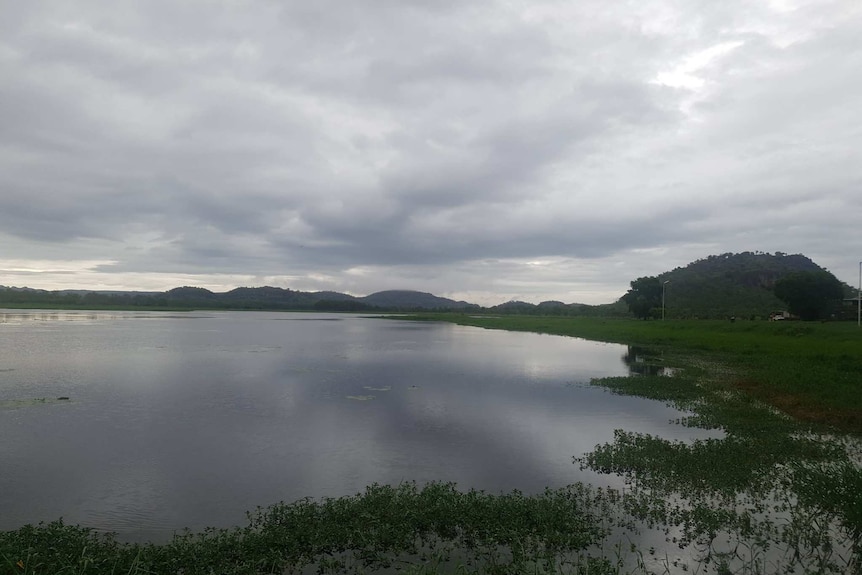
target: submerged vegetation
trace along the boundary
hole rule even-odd
[[[573,461],[582,468],[624,479],[624,489],[610,489],[579,484],[534,495],[464,491],[451,484],[372,486],[354,497],[281,503],[251,512],[247,526],[179,534],[166,544],[124,544],[107,535],[57,522],[0,533],[0,574],[113,573],[144,574],[401,572],[406,573],[715,573],[719,574],[862,573],[862,450],[858,439],[862,424],[860,334],[855,325],[748,322],[663,322],[535,317],[477,317],[462,315],[424,315],[413,319],[454,321],[462,324],[567,335],[631,344],[626,359],[638,376],[597,379],[590,383],[618,394],[635,395],[672,404],[684,413],[676,424],[714,430],[715,437],[684,442],[619,429],[612,441]]]

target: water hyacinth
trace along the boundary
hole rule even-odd
[[[433,565],[435,570],[469,569],[478,572],[508,572],[576,570],[583,565],[606,565],[604,558],[590,558],[586,551],[602,543],[608,532],[601,519],[611,502],[603,494],[580,484],[531,496],[516,492],[494,495],[475,490],[461,491],[452,483],[433,483],[420,487],[411,482],[395,486],[372,485],[356,496],[281,503],[250,512],[248,526],[231,529],[208,529],[200,533],[180,533],[165,545],[117,543],[113,537],[59,521],[0,533],[0,573],[137,573],[181,573],[185,574],[294,572],[309,568],[323,572],[371,572],[381,569],[415,570]]]
[[[600,446],[576,461],[584,468],[625,477],[630,488],[621,501],[627,513],[651,526],[676,534],[671,542],[690,549],[698,565],[713,565],[722,573],[859,573],[862,520],[862,472],[851,456],[858,442],[849,437],[839,441],[834,434],[813,431],[808,425],[794,420],[745,395],[723,389],[710,380],[707,369],[682,369],[672,377],[652,376],[600,379],[592,382],[615,393],[644,396],[665,401],[692,413],[678,424],[724,430],[724,437],[689,441],[671,441],[645,434],[616,430],[614,441]]]

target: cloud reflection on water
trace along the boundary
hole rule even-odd
[[[370,483],[443,480],[495,492],[516,489],[530,493],[579,481],[606,483],[617,480],[578,469],[571,459],[612,438],[616,427],[668,437],[692,438],[710,433],[670,425],[679,413],[660,403],[614,395],[587,385],[592,377],[629,374],[625,347],[554,336],[496,331],[434,323],[412,323],[345,316],[302,316],[303,322],[278,321],[294,314],[215,313],[193,316],[149,316],[147,321],[117,313],[85,322],[49,320],[47,326],[29,321],[0,328],[0,368],[15,370],[0,373],[0,399],[22,396],[71,396],[73,404],[59,408],[5,410],[0,419],[0,457],[7,462],[0,474],[1,529],[59,517],[120,533],[125,539],[164,538],[180,527],[226,526],[244,522],[244,511],[281,500],[354,494]],[[350,395],[375,395],[370,401],[352,401]]]

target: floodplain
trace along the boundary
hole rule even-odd
[[[673,410],[668,424],[678,435],[620,424],[610,436],[566,458],[575,478],[604,477],[608,482],[579,480],[542,489],[486,489],[462,482],[405,480],[371,485],[356,494],[295,500],[250,510],[246,525],[181,532],[164,542],[120,542],[105,533],[52,520],[0,533],[0,573],[261,573],[304,572],[507,573],[859,573],[862,530],[862,479],[858,436],[860,360],[855,325],[748,322],[666,322],[528,317],[426,315],[385,321],[429,320],[435,325],[465,324],[476,327],[555,334],[625,344],[620,355],[627,372],[566,382],[611,397],[646,399]],[[372,397],[390,394],[394,387],[377,380],[339,398],[354,407],[376,405]],[[544,362],[535,362],[518,375],[542,373]],[[504,348],[495,359],[513,355],[513,348]],[[556,346],[557,338],[539,341]],[[567,386],[551,385],[555,394]]]

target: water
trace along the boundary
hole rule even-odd
[[[368,484],[440,480],[494,492],[518,489],[528,493],[581,481],[607,485],[616,479],[580,470],[571,459],[612,438],[616,427],[673,438],[697,438],[707,433],[670,424],[680,413],[660,403],[615,395],[588,385],[590,378],[629,374],[627,347],[554,336],[488,330],[437,323],[418,323],[340,315],[242,312],[184,313],[0,311],[0,530],[58,518],[119,534],[121,540],[165,540],[177,529],[244,524],[246,510],[280,501],[358,493]]]

